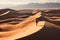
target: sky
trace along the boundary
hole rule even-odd
[[[16,5],[20,4],[24,4],[33,3],[31,2],[36,3],[42,3],[53,2],[60,2],[60,0],[0,0],[0,5],[7,4]]]
[[[3,8],[7,8],[11,7],[22,4],[34,3],[42,3],[53,2],[57,2],[58,3],[59,2],[60,4],[60,0],[0,0],[0,9]]]

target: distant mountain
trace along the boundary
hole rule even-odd
[[[19,9],[26,8],[59,8],[60,7],[60,3],[46,3],[42,4],[38,3],[31,3],[27,4],[19,5],[12,8],[18,9],[21,8]]]

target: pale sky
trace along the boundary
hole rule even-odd
[[[34,3],[42,3],[53,2],[57,2],[58,3],[59,2],[60,4],[60,0],[0,0],[0,9],[3,8],[7,8],[18,5],[23,4]]]
[[[0,5],[3,4],[10,4],[15,5],[20,4],[24,4],[33,3],[31,2],[36,3],[42,3],[53,2],[60,2],[60,0],[0,0]]]

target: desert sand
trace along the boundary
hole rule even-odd
[[[1,21],[0,21],[0,28],[2,28],[2,29],[0,29],[0,40],[14,40],[14,39],[22,38],[25,37],[35,33],[39,31],[40,30],[45,26],[50,28],[54,28],[54,29],[60,29],[60,24],[59,23],[60,22],[60,15],[58,15],[60,12],[58,12],[59,11],[54,9],[54,10],[49,10],[49,11],[41,11],[40,9],[38,13],[40,14],[33,16],[35,13],[34,11],[33,12],[29,10],[29,11],[28,10],[27,11],[26,10],[24,11],[22,10],[22,12],[21,13],[19,11],[11,10],[11,9],[5,9],[5,10],[8,10],[12,12],[10,12],[6,15],[5,16],[2,15],[2,16],[0,16],[0,19]],[[19,19],[19,21],[18,22],[20,22],[20,18],[22,17],[23,19],[21,19],[22,20],[24,21],[20,23],[18,23],[18,25],[15,24],[15,25],[11,25],[9,23],[15,23],[16,19]],[[10,22],[11,20],[15,20],[14,22]],[[16,26],[18,26],[18,29],[15,28]],[[17,13],[17,15],[14,16],[14,13],[16,14]],[[13,17],[12,19],[9,19],[10,17]],[[18,16],[18,18],[14,19],[16,17]],[[20,27],[21,26],[24,25],[24,27]],[[37,17],[39,20],[36,20]],[[4,11],[0,13],[4,13]],[[24,19],[24,18],[27,18],[27,19]],[[35,22],[38,21],[38,23]],[[37,12],[37,10],[35,10]],[[31,13],[33,13],[32,15]],[[13,16],[11,16],[12,14]],[[29,23],[28,21],[30,21]],[[6,22],[8,22],[7,24]],[[23,23],[23,24],[21,24],[21,23]],[[55,13],[55,14],[52,14]],[[28,16],[31,16],[31,17]],[[29,18],[26,17],[29,17]],[[43,13],[41,14],[41,13]],[[59,13],[57,14],[57,13]],[[6,17],[8,17],[6,18]],[[5,18],[3,19],[3,18]],[[31,18],[29,19],[29,18]],[[33,20],[33,19],[35,19]],[[6,21],[6,20],[8,20]],[[21,11],[21,10],[20,10]],[[40,11],[41,11],[41,12]],[[16,12],[16,13],[15,12]],[[22,12],[23,12],[23,13]],[[31,12],[31,13],[30,12]],[[7,15],[8,15],[8,16]],[[22,16],[21,16],[22,15]],[[14,16],[14,17],[13,16]],[[8,21],[9,21],[9,22]],[[27,23],[26,22],[27,22]],[[21,25],[20,24],[21,24]],[[25,24],[25,25],[24,24]],[[7,29],[6,29],[7,28]]]

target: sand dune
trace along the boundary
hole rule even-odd
[[[0,37],[1,40],[5,40],[5,39],[8,39],[11,38],[11,40],[16,38],[21,38],[21,37],[24,37],[32,34],[40,30],[44,27],[44,24],[46,27],[49,27],[49,28],[60,29],[60,24],[59,23],[60,22],[60,15],[59,14],[60,13],[59,10],[49,10],[49,11],[41,11],[39,10],[39,11],[33,11],[31,10],[31,11],[27,11],[26,9],[25,11],[19,12],[20,11],[12,10],[12,9],[3,9],[3,11],[1,12],[1,10],[0,11],[1,13],[3,13],[3,15],[2,16],[0,16],[0,28],[2,28],[2,29],[0,29],[0,34],[1,36]],[[5,15],[6,10],[9,13]],[[12,36],[13,34],[18,33],[18,34],[16,34],[16,35]],[[2,35],[2,31],[4,35]],[[16,23],[16,24],[13,24],[13,23]],[[18,29],[17,29],[17,26],[18,26]],[[3,37],[6,37],[6,38],[3,38]],[[36,19],[38,19],[37,21]],[[36,23],[36,21],[38,22]],[[19,29],[20,27],[21,29]],[[7,35],[6,33],[8,33]],[[8,36],[10,36],[9,38]],[[24,26],[24,27],[21,27]],[[35,28],[33,29],[33,28]],[[2,29],[4,29],[2,30]],[[10,35],[10,34],[12,34]],[[25,34],[23,35],[23,34]],[[57,14],[58,13],[58,14]],[[36,15],[35,14],[36,14]],[[8,33],[9,32],[9,33]],[[19,33],[18,32],[19,32]],[[5,34],[4,34],[5,33]],[[6,35],[5,35],[6,34]],[[5,36],[4,36],[5,35]],[[8,38],[7,37],[8,37]]]

